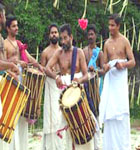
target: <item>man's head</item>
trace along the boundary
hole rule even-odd
[[[4,4],[3,6],[0,2],[0,23],[1,27],[4,27],[5,25],[6,20],[5,13],[5,9]]]
[[[114,14],[110,16],[109,19],[109,30],[111,35],[114,35],[119,32],[120,27],[121,19],[119,15],[120,14]]]
[[[51,24],[49,27],[49,39],[51,43],[55,45],[56,44],[58,43],[59,37],[59,29],[57,25],[55,24]]]
[[[93,24],[92,24],[88,26],[87,31],[87,36],[89,44],[92,44],[96,42],[96,26]]]
[[[73,38],[71,28],[69,24],[65,24],[61,26],[60,29],[60,40],[62,47],[65,51],[70,50],[71,46],[72,48],[72,44]]]
[[[7,15],[6,22],[6,27],[8,34],[8,35],[15,36],[18,34],[18,24],[17,20],[15,16],[9,15],[8,17]]]

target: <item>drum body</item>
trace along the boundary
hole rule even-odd
[[[99,115],[99,105],[100,101],[99,86],[99,78],[97,73],[89,73],[91,72],[88,73],[89,79],[87,83],[86,82],[84,86],[86,93],[87,97],[90,107],[90,108],[96,117]]]
[[[63,91],[60,97],[60,107],[62,111],[69,126],[71,135],[74,142],[78,144],[84,144],[91,140],[95,132],[95,121],[92,113],[89,107],[84,89],[82,86],[79,85],[75,87],[71,86],[70,86]]]
[[[23,111],[22,115],[27,118],[30,119],[38,119],[39,115],[38,110],[40,109],[41,105],[42,94],[45,80],[45,75],[37,69],[33,68],[34,67],[30,67],[26,69],[25,69],[23,73],[23,85],[24,85],[28,88],[30,89],[31,93],[31,94]]]
[[[30,94],[30,90],[26,88],[26,87],[22,85],[7,74],[5,73],[2,77],[0,83],[0,94],[2,105],[2,116],[0,119],[0,138],[9,143],[10,143],[13,134],[18,120],[27,101]]]

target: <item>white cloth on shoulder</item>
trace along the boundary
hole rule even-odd
[[[119,62],[124,62],[128,60],[116,59],[111,61],[110,60],[109,64],[111,67],[111,68],[106,74],[104,79],[104,83],[103,90],[101,95],[101,99],[99,107],[99,119],[101,124],[105,122],[106,120],[111,119],[117,119],[121,120],[123,116],[123,114],[129,114],[129,108],[128,91],[128,82],[127,75],[128,77],[128,72],[127,68],[121,69],[123,70],[118,70],[115,66],[116,63]]]

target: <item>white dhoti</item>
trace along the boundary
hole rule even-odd
[[[10,147],[9,150],[28,150],[28,123],[26,119],[27,118],[21,117],[20,117],[17,124],[14,134],[13,138],[9,146]],[[19,64],[18,68],[19,67],[20,72],[19,79],[19,80],[22,84],[22,68]]]
[[[117,62],[123,62],[127,60],[124,60],[117,59],[109,62],[111,68],[106,74],[104,80],[104,84],[102,93],[101,98],[101,100],[99,108],[99,119],[101,124],[104,123],[104,135],[103,146],[103,150],[130,150],[130,127],[129,112],[129,108],[128,89],[128,78],[127,80],[128,73],[127,69],[118,70],[116,67],[114,67]]]
[[[66,146],[64,140],[65,142],[65,136],[63,136],[62,140],[61,138],[57,136],[56,132],[60,129],[64,127],[64,124],[62,118],[62,113],[60,109],[58,100],[59,100],[60,95],[60,91],[57,87],[56,85],[56,81],[54,79],[47,77],[45,83],[45,90],[44,105],[44,109],[43,126],[43,141],[42,150],[64,150],[65,146]]]
[[[75,145],[75,149],[78,150],[93,150],[94,148],[94,143],[93,139],[95,138],[92,139],[88,142],[85,144],[80,145],[76,144]],[[66,74],[68,75],[62,76],[61,77],[63,84],[69,86],[71,83],[71,75],[70,75]],[[69,141],[69,144],[73,145],[72,144],[72,138],[69,132],[65,135],[67,135],[69,137],[65,139]],[[82,77],[82,73],[80,72],[81,73],[76,73],[74,74],[74,78],[78,78]],[[97,122],[96,120],[97,130],[98,130],[98,127]],[[97,120],[95,118],[93,114],[94,119]],[[72,147],[71,148],[72,150]]]

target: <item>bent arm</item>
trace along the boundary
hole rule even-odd
[[[88,79],[88,71],[87,73],[88,70],[85,57],[84,52],[81,50],[79,51],[80,55],[80,67],[83,75],[80,79],[79,77],[80,83],[83,83],[87,81]]]
[[[44,51],[43,51],[41,55],[41,65],[45,67],[47,63],[47,58]]]
[[[104,60],[104,55],[102,51],[100,51],[99,56],[99,65],[100,69],[98,70],[99,76],[106,74],[105,73],[104,68],[103,70]]]
[[[14,63],[2,60],[0,60],[0,69],[1,71],[4,70],[10,69],[14,67]]]
[[[46,74],[50,77],[54,79],[56,79],[57,73],[56,75],[56,71],[55,73],[52,68],[56,65],[55,64],[59,63],[58,62],[59,51],[56,51],[49,61],[48,62],[46,68]]]
[[[130,43],[127,39],[126,41],[126,52],[128,60],[129,61],[125,62],[124,67],[129,68],[129,69],[134,67],[136,63],[135,60],[132,50]]]

